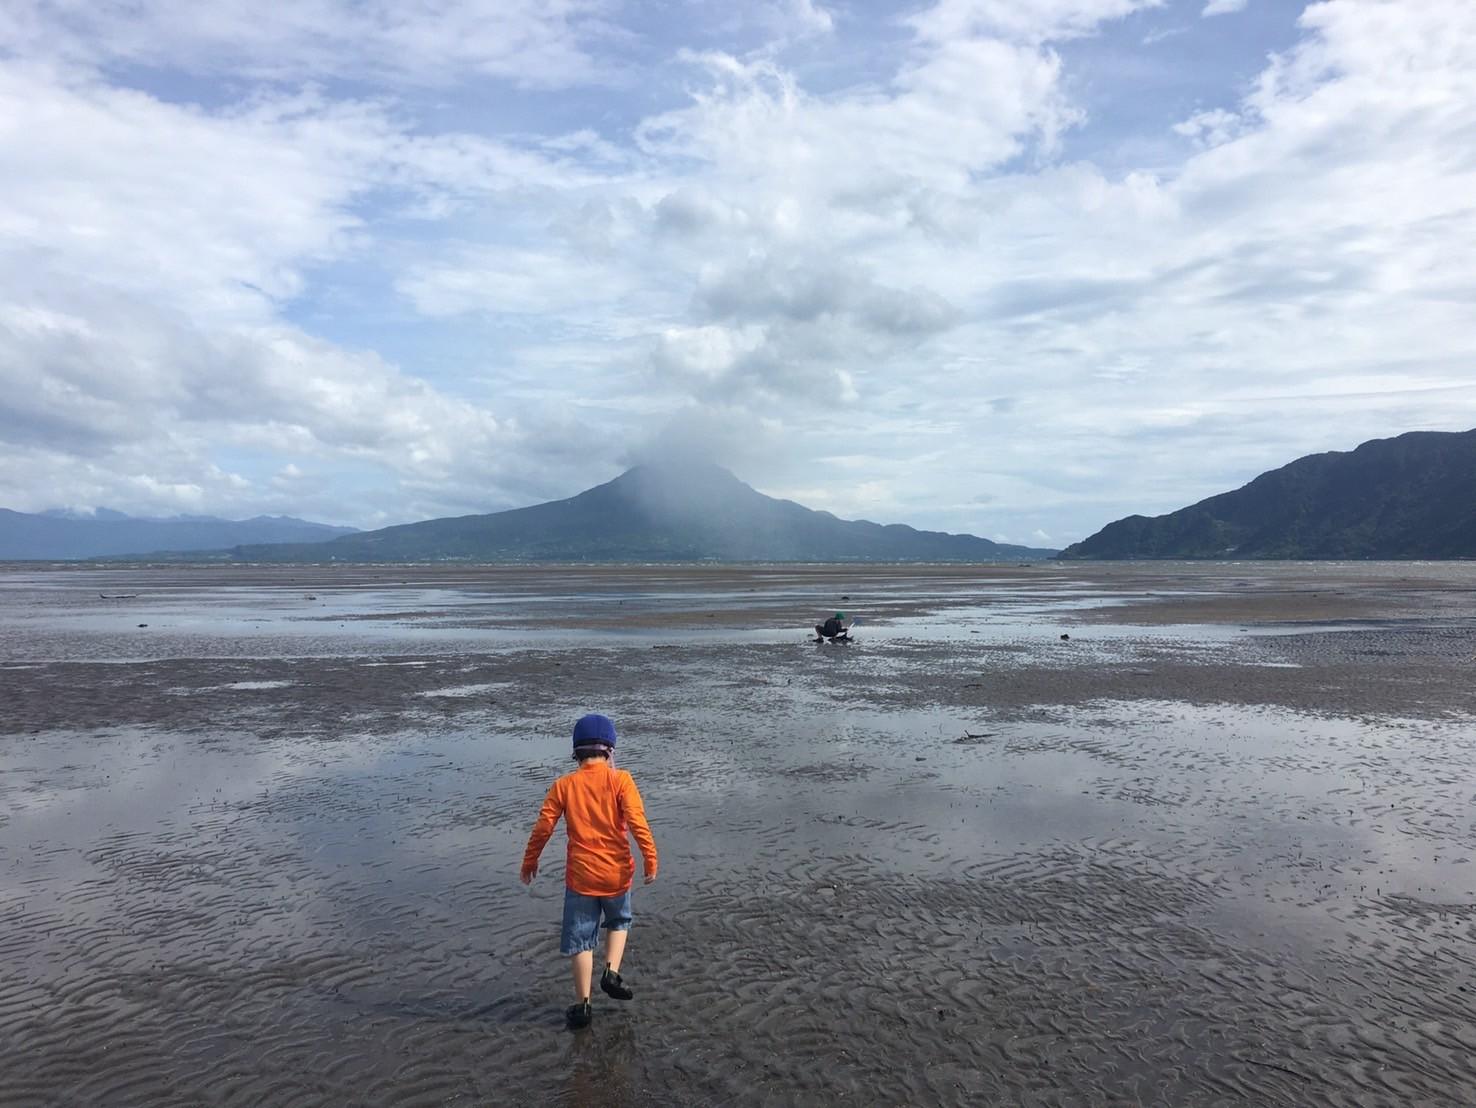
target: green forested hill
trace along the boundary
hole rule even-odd
[[[1066,559],[1235,558],[1295,559],[1476,558],[1476,430],[1456,433],[1418,432],[1367,442],[1350,451],[1309,455],[1261,475],[1242,488],[1209,498],[1169,514],[1155,517],[1131,516],[1112,523],[1059,555]]]

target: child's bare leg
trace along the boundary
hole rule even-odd
[[[628,930],[608,930],[606,941],[606,962],[609,969],[618,973],[622,960],[628,934]]]
[[[572,956],[571,963],[573,982],[577,1002],[582,1003],[588,1001],[591,995],[593,960],[593,951],[583,951]]]

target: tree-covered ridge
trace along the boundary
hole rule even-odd
[[[1204,558],[1333,559],[1476,558],[1476,430],[1456,433],[1418,432],[1366,442],[1351,451],[1309,455],[1261,475],[1242,487],[1159,517],[1131,516],[1117,521],[1062,552],[1061,558],[1098,559]]]

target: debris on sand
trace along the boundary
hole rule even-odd
[[[100,592],[99,597],[103,599],[128,599],[135,598],[139,595],[137,593],[115,594],[109,594]]]
[[[963,735],[953,741],[955,745],[965,745],[982,742],[995,737],[999,733],[993,732],[970,733],[966,731]]]
[[[1070,637],[1068,633],[1063,633],[1059,636],[1061,641],[1069,641]]]

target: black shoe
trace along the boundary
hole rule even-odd
[[[566,1019],[569,1029],[576,1030],[588,1027],[592,1020],[592,1009],[589,1001],[569,1007],[566,1012]]]
[[[633,991],[623,983],[622,977],[619,973],[606,968],[603,973],[600,983],[601,989],[612,998],[624,1001],[633,999]]]

